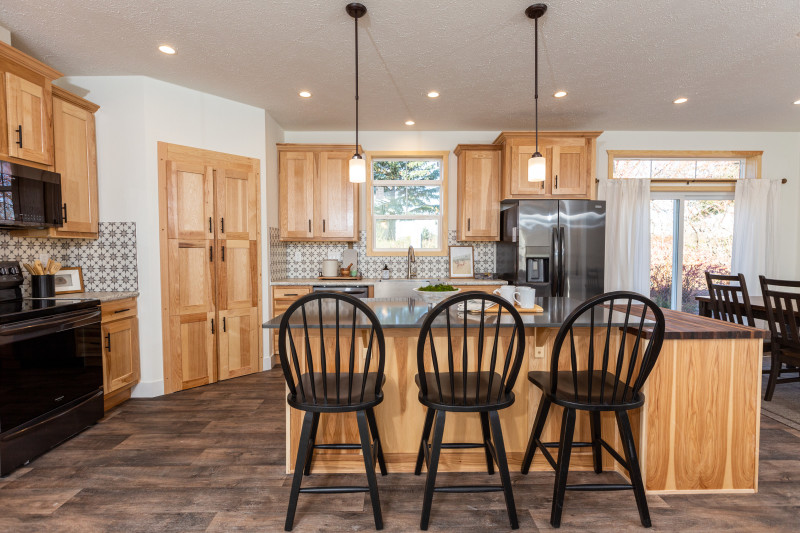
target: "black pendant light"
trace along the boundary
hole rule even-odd
[[[528,181],[533,182],[545,182],[546,166],[545,159],[538,150],[538,19],[544,15],[547,10],[547,5],[539,3],[529,6],[525,12],[527,16],[535,21],[535,117],[536,139],[536,150],[528,162]]]
[[[359,85],[358,64],[358,19],[365,15],[367,11],[366,7],[362,4],[358,3],[351,3],[346,6],[346,12],[355,20],[355,98],[356,106],[355,153],[349,164],[349,181],[353,183],[364,183],[366,180],[366,171],[365,162],[359,151],[358,135],[359,117],[358,111],[359,107],[359,94],[358,89]]]

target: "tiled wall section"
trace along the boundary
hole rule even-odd
[[[272,280],[291,278],[308,278],[317,277],[320,270],[322,260],[331,257],[341,259],[342,251],[347,248],[347,243],[311,242],[280,242],[278,228],[269,228],[270,244],[270,263]],[[379,278],[384,264],[388,265],[392,276],[398,278],[406,276],[407,256],[375,257],[366,255],[366,231],[361,231],[359,241],[353,245],[358,254],[359,268],[364,278]],[[495,244],[478,242],[460,243],[456,241],[456,230],[450,230],[448,237],[448,245],[466,244],[474,246],[475,272],[493,272],[495,268]],[[417,277],[446,277],[449,273],[448,257],[416,256]]]
[[[81,266],[86,291],[138,291],[136,227],[135,222],[100,222],[98,239],[56,239],[13,237],[6,231],[0,231],[0,260],[17,260],[21,262],[32,262],[41,255],[46,255],[66,266]],[[23,287],[23,296],[30,296],[29,275],[25,272],[26,281]]]

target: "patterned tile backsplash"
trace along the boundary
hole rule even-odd
[[[65,266],[81,266],[86,291],[138,291],[136,227],[135,222],[99,222],[98,239],[57,239],[14,237],[7,231],[0,231],[0,260],[17,260],[21,262],[32,262],[41,255],[46,255]],[[29,274],[25,273],[26,280],[23,286],[23,296],[30,296]]]
[[[292,278],[310,278],[317,277],[320,270],[322,260],[330,257],[340,259],[343,250],[347,248],[347,243],[315,242],[287,242],[279,240],[279,228],[269,228],[270,250],[270,271],[272,280]],[[384,264],[388,266],[394,278],[405,277],[407,256],[366,256],[366,231],[360,231],[360,240],[352,245],[358,254],[359,268],[364,278],[379,278]],[[459,243],[456,239],[456,231],[452,230],[448,232],[448,245],[466,244],[474,247],[475,272],[493,272],[495,268],[495,242],[483,243],[479,242]],[[432,278],[449,276],[449,256],[434,257],[417,255],[416,260],[417,276]]]

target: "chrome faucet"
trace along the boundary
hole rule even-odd
[[[407,280],[417,276],[416,275],[415,268],[412,268],[412,263],[415,263],[415,255],[414,251],[413,246],[410,245],[408,249],[407,260]]]

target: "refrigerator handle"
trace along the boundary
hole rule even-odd
[[[564,296],[565,286],[565,277],[566,279],[564,262],[565,260],[565,230],[562,225],[559,229],[559,248],[560,246],[559,255],[559,296]]]
[[[558,296],[558,288],[559,284],[558,277],[558,255],[560,249],[558,243],[558,227],[552,227],[551,252],[552,260],[550,264],[550,276],[551,296]]]

